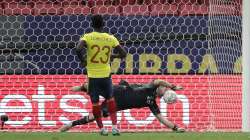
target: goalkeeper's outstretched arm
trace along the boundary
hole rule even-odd
[[[168,82],[164,80],[158,79],[154,80],[152,83],[153,85],[158,87],[159,86],[163,86],[169,88],[173,90],[182,90],[183,88],[183,87],[179,85],[175,85]]]
[[[151,83],[149,84],[153,84],[155,86],[163,86],[169,88],[173,90],[182,90],[183,88],[183,87],[179,85],[175,85],[170,83],[164,80],[158,79],[156,80],[155,80]],[[74,92],[82,91],[87,92],[88,88],[88,84],[86,83],[80,86],[75,86],[71,88],[71,91],[76,91]]]
[[[82,92],[87,92],[88,90],[88,84],[86,83],[84,84],[83,84],[80,86],[73,86],[71,89],[71,91],[77,92],[84,91]]]

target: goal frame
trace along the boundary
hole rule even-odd
[[[250,17],[249,19],[250,14],[248,9],[250,5],[250,1],[248,0],[243,0],[242,8],[242,65],[243,69],[242,74],[242,83],[243,81],[242,88],[242,130],[244,132],[250,132],[250,84],[249,86],[250,80],[250,66],[249,68],[250,60],[250,37]]]

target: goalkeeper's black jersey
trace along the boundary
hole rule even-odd
[[[118,110],[122,110],[136,108],[149,107],[153,114],[159,114],[160,112],[159,108],[156,102],[156,92],[155,92],[157,87],[150,85],[134,85],[128,86],[116,85],[114,86],[113,87],[113,91],[114,97],[116,101],[117,107]]]

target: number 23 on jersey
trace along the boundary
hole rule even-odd
[[[105,46],[101,47],[97,45],[94,45],[90,47],[90,51],[94,53],[92,54],[94,55],[90,56],[90,62],[93,63],[98,63],[107,64],[110,57],[111,49],[111,47],[109,46]]]

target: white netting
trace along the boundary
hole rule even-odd
[[[113,82],[117,83],[120,79],[126,79],[132,83],[145,83],[156,78],[165,79],[173,83],[183,85],[186,90],[178,92],[179,103],[167,106],[163,101],[158,101],[162,114],[181,126],[195,131],[212,130],[240,130],[241,124],[241,0],[69,0],[0,0],[1,7],[0,12],[0,71],[1,75],[0,84],[0,114],[8,114],[11,120],[7,122],[6,128],[12,130],[37,131],[35,130],[54,131],[70,120],[77,119],[91,111],[91,106],[89,97],[80,93],[74,93],[69,90],[71,86],[79,85],[84,82],[86,77],[81,74],[86,72],[80,67],[74,48],[82,34],[92,31],[90,24],[90,15],[95,14],[103,14],[106,22],[105,31],[115,35],[120,41],[129,54],[123,62],[116,58],[112,64]],[[151,115],[148,109],[133,109],[118,113],[118,120],[122,130],[129,131],[135,130],[140,131],[159,131],[168,130]],[[96,130],[95,122],[81,127],[76,127],[75,131],[89,131]]]
[[[241,35],[242,28],[241,27],[241,1],[237,0],[238,1],[224,0],[220,1],[214,0],[210,0],[209,25],[209,46],[208,50],[214,60],[210,60],[211,67],[215,66],[209,78],[210,84],[209,89],[210,107],[210,118],[213,122],[210,129],[224,129],[228,128],[233,129],[242,127],[236,124],[241,121],[241,119],[242,83],[241,73],[242,69],[241,64],[241,59],[242,53],[241,44],[242,40]],[[226,121],[231,122],[226,125]],[[216,123],[219,124],[216,128]],[[232,69],[228,69],[231,67]]]

